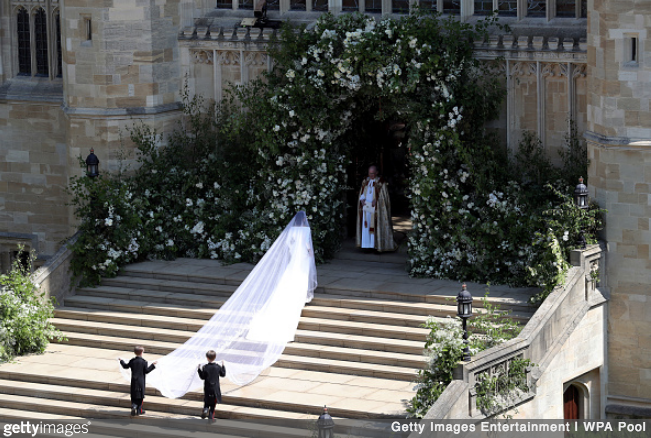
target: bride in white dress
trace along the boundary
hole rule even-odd
[[[313,260],[313,255],[310,228],[306,225],[296,225],[290,229],[286,243],[290,259],[286,269],[279,281],[275,291],[269,298],[262,310],[256,313],[252,320],[247,339],[256,341],[285,342],[293,341],[301,313],[305,303],[311,302],[312,295],[307,295],[310,271],[310,264]]]

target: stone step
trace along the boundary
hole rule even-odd
[[[82,389],[77,388],[72,392],[66,387],[56,388],[51,385],[35,384],[26,384],[21,382],[0,381],[3,394],[0,405],[3,418],[22,419],[59,421],[65,423],[72,421],[90,421],[89,429],[97,435],[83,434],[92,437],[120,436],[129,437],[137,436],[141,438],[162,436],[172,438],[204,431],[211,434],[199,435],[218,438],[241,437],[256,437],[273,430],[273,437],[286,438],[299,438],[305,436],[305,431],[295,428],[270,425],[264,421],[273,420],[315,420],[315,415],[296,414],[294,419],[291,412],[217,405],[215,415],[217,419],[257,420],[255,421],[219,421],[212,424],[199,418],[204,403],[187,401],[180,403],[165,403],[174,400],[153,396],[146,397],[144,406],[147,413],[141,417],[130,417],[130,401],[128,395]],[[65,412],[77,412],[79,416],[66,415]],[[264,412],[259,416],[255,415],[256,411]],[[44,436],[63,436],[54,434]],[[38,412],[37,418],[33,412]],[[183,428],[177,428],[182,423]]]
[[[359,297],[355,298],[345,295],[317,293],[310,304],[318,306],[349,308],[427,316],[444,316],[456,314],[456,303],[453,298],[446,296],[428,296],[428,302],[418,301],[414,297],[412,301],[394,300],[389,300],[385,298]],[[158,291],[228,298],[236,290],[235,286],[154,279],[131,276],[119,277],[103,279],[102,286],[107,286],[133,290]],[[510,306],[495,299],[492,304],[497,304],[505,309],[512,308],[518,308],[523,318],[529,318],[533,310],[526,308],[522,309],[517,306]],[[98,288],[78,289],[78,294],[97,295]],[[148,296],[165,296],[162,294],[148,294]],[[481,307],[481,303],[477,302],[477,307]],[[512,317],[517,318],[515,311]]]
[[[55,317],[65,319],[105,322],[135,326],[163,328],[196,332],[207,322],[202,319],[192,319],[143,314],[139,314],[109,311],[98,311],[88,312],[89,309],[62,307],[55,309]],[[331,332],[312,331],[299,329],[296,333],[295,342],[343,347],[344,346],[361,349],[420,355],[423,351],[424,342],[393,339],[381,339],[373,337],[349,335]]]
[[[423,368],[427,362],[422,355],[415,355],[358,349],[351,346],[341,347],[308,344],[299,342],[291,342],[285,348],[284,353],[290,355],[340,360],[373,364],[381,364],[411,368]],[[184,343],[197,332],[189,331],[128,325],[71,319],[53,318],[50,320],[60,331],[120,337],[135,337],[143,341],[154,340],[177,344]]]
[[[194,293],[202,295],[229,297],[237,288],[237,286],[231,285],[204,283],[183,281],[163,280],[143,277],[131,276],[119,276],[112,278],[106,278],[102,279],[102,286],[109,286],[133,289],[137,289],[154,290],[168,292],[173,292]]]
[[[169,304],[153,304],[147,301],[126,300],[103,297],[77,296],[66,298],[65,305],[77,308],[108,310],[138,314],[140,313],[152,315],[180,317],[186,317],[196,319],[210,319],[216,310]],[[394,339],[401,339],[425,342],[428,330],[424,328],[391,326],[383,324],[368,323],[351,321],[301,317],[298,328],[303,330],[331,332],[355,335]],[[437,318],[442,323],[446,323],[446,318]]]
[[[48,375],[31,373],[22,370],[10,372],[0,370],[0,393],[55,399],[79,401],[83,399],[85,403],[94,404],[98,397],[110,397],[103,405],[123,407],[127,410],[116,413],[123,416],[130,406],[129,383],[121,378],[114,382],[118,367],[117,360],[115,366],[115,371],[110,373],[105,371],[93,374],[92,377],[80,376],[55,370]],[[320,396],[316,395],[305,401],[297,400],[301,386],[289,387],[283,392],[264,390],[268,387],[237,387],[233,390],[228,388],[235,386],[226,381],[222,385],[222,403],[217,408],[219,418],[265,420],[300,420],[320,415],[323,408]],[[146,386],[145,408],[149,413],[157,415],[165,413],[183,416],[182,411],[193,417],[200,413],[203,405],[203,392],[199,390],[189,392],[180,399],[170,399],[163,397],[154,387]],[[370,412],[364,408],[365,399],[357,403],[344,405],[329,404],[329,411],[333,417],[346,418],[388,418],[396,415],[378,411]],[[317,382],[324,382],[328,380],[328,374],[312,372]],[[370,379],[377,380],[377,387],[382,389],[385,379]],[[112,351],[116,358],[120,351]],[[90,354],[95,354],[92,348],[88,348]],[[339,388],[341,384],[330,387]]]
[[[78,296],[92,296],[119,299],[154,302],[189,306],[206,307],[210,309],[219,309],[228,298],[203,295],[132,289],[110,286],[100,286],[92,289],[83,289],[78,292]],[[412,327],[421,327],[425,322],[427,317],[422,315],[416,315],[393,313],[388,309],[379,311],[342,307],[317,306],[310,303],[303,310],[302,315],[308,317],[377,323],[391,325],[404,325]],[[456,311],[456,307],[448,306],[449,307],[431,305],[427,305],[438,317],[453,316]],[[321,299],[320,303],[327,304],[327,300]]]
[[[454,299],[460,288],[458,282],[444,280],[420,279],[409,279],[416,284],[406,285],[403,280],[407,272],[402,268],[390,263],[364,262],[354,262],[347,260],[334,260],[329,263],[318,266],[319,284],[316,290],[317,295],[332,295],[345,297],[372,298],[402,302],[422,302],[456,306]],[[119,284],[124,285],[128,278],[137,278],[140,286],[147,288],[145,279],[152,280],[155,289],[169,280],[185,288],[193,288],[197,284],[196,294],[212,294],[210,285],[233,286],[237,287],[246,277],[252,268],[250,264],[240,264],[220,267],[217,262],[208,260],[185,260],[193,264],[197,262],[205,263],[208,268],[204,267],[198,271],[187,264],[174,265],[168,261],[169,269],[163,269],[154,262],[145,262],[125,266],[121,271]],[[505,286],[492,286],[490,290],[498,292],[488,297],[488,301],[504,310],[520,310],[530,314],[532,310],[528,303],[528,295],[513,299],[513,294],[504,291]],[[474,308],[482,307],[482,301],[477,294],[483,293],[485,285],[469,284],[469,289],[475,295]],[[367,273],[358,280],[358,269],[365,269]],[[341,280],[342,275],[352,277],[346,281]],[[223,295],[228,288],[224,288],[218,293]],[[531,295],[538,290],[531,289]]]
[[[305,357],[287,354],[282,354],[274,366],[282,368],[287,368],[371,377],[386,378],[404,381],[416,381],[418,369],[378,364],[371,365],[360,362],[347,362],[343,360],[329,359],[317,357]],[[62,331],[68,340],[60,342],[75,345],[97,348],[127,351],[132,349],[134,345],[143,345],[150,353],[165,355],[174,350],[179,345],[157,340],[149,340],[143,344],[142,339],[117,337],[66,331]]]

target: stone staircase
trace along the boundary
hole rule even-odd
[[[326,404],[334,418],[375,420],[404,417],[408,400],[414,395],[414,379],[426,362],[421,352],[428,331],[421,327],[429,315],[442,320],[457,313],[454,299],[460,288],[457,282],[410,278],[405,274],[405,254],[366,254],[344,249],[331,263],[317,267],[319,284],[314,300],[304,308],[294,343],[289,343],[279,361],[249,386],[237,387],[226,380],[223,385],[223,404],[217,406],[218,430],[197,418],[202,406],[202,393],[195,390],[181,399],[167,399],[149,387],[145,401],[146,415],[109,428],[111,436],[126,436],[136,422],[142,436],[162,434],[146,429],[162,424],[197,432],[216,431],[225,436],[258,436],[260,424],[275,420],[314,422]],[[52,322],[66,335],[67,341],[49,346],[45,354],[24,357],[15,363],[0,365],[0,416],[12,419],[32,418],[63,419],[96,418],[126,420],[129,415],[129,383],[123,380],[118,370],[117,357],[129,358],[134,345],[144,345],[146,360],[153,360],[172,351],[191,336],[215,313],[253,268],[247,264],[224,266],[209,260],[180,259],[173,262],[145,262],[125,267],[117,278],[105,279],[100,287],[78,289],[56,312]],[[529,290],[492,287],[490,300],[513,311],[513,316],[525,321],[532,315],[526,304]],[[301,436],[295,427],[278,427],[272,436],[285,437]],[[482,285],[468,285],[476,296],[483,294]]]

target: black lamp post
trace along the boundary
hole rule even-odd
[[[94,149],[91,148],[90,153],[87,157],[85,161],[87,166],[87,176],[93,178],[98,176],[99,174],[98,172],[99,160],[94,153]]]
[[[466,284],[464,283],[457,297],[458,315],[462,320],[463,334],[464,343],[463,360],[468,362],[471,358],[469,347],[467,325],[467,319],[472,316],[472,305],[473,297],[467,290]]]
[[[328,410],[326,406],[324,406],[323,412],[320,416],[317,421],[318,434],[318,438],[334,438],[334,434],[333,430],[335,425],[332,417],[328,414]]]
[[[581,176],[579,179],[579,183],[576,187],[574,193],[575,198],[575,202],[578,208],[582,210],[585,210],[589,208],[588,201],[588,190],[585,184],[583,184],[583,179]],[[583,230],[581,227],[579,239],[577,245],[581,248],[585,249],[587,245]]]

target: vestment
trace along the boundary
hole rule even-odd
[[[359,194],[356,234],[356,246],[363,248],[375,248],[378,252],[389,251],[395,251],[397,246],[393,238],[393,229],[391,217],[391,207],[387,184],[382,178],[376,178],[372,179],[367,177],[363,182]],[[365,205],[362,205],[362,201],[365,201]]]

